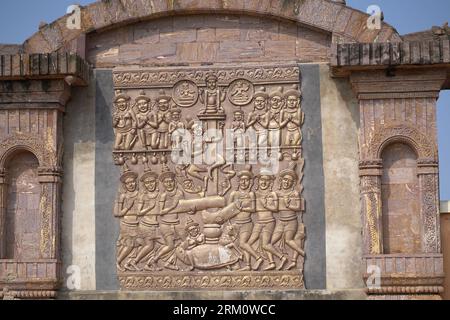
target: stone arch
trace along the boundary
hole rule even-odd
[[[339,3],[328,0],[241,0],[237,1],[213,0],[203,0],[197,1],[180,0],[101,0],[81,9],[81,29],[71,29],[67,27],[68,14],[52,23],[43,27],[24,43],[24,51],[28,53],[46,53],[64,49],[71,49],[71,43],[87,33],[109,29],[119,25],[124,25],[136,22],[177,15],[214,13],[219,14],[240,14],[266,16],[295,22],[313,28],[332,33],[338,39],[342,39],[347,42],[402,42],[401,38],[394,28],[384,22],[380,30],[369,30],[366,23],[368,15]]]
[[[56,166],[56,159],[54,150],[43,143],[42,139],[37,138],[31,135],[22,133],[17,135],[11,136],[7,138],[0,142],[0,168],[4,168],[9,158],[18,152],[23,151],[27,151],[33,154],[37,158],[40,167],[49,167]]]
[[[419,159],[429,159],[437,162],[437,149],[434,143],[431,141],[417,129],[408,125],[400,124],[398,125],[388,126],[379,128],[371,140],[368,154],[371,159],[381,159],[382,153],[386,147],[395,143],[404,143],[411,147],[416,153]]]
[[[382,215],[381,215],[383,231],[383,254],[409,254],[421,251],[422,244],[421,229],[420,206],[420,179],[418,175],[419,170],[417,165],[418,155],[414,147],[408,142],[398,140],[388,144],[384,147],[382,152],[383,166],[383,173],[381,179],[381,197]]]

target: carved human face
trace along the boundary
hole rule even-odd
[[[120,99],[116,101],[116,105],[118,109],[118,110],[122,111],[126,111],[128,107],[128,103],[126,99],[120,98],[122,99]]]
[[[163,111],[167,111],[169,108],[169,101],[166,99],[162,99],[158,101],[158,106],[159,110]]]
[[[261,176],[259,179],[259,189],[262,190],[266,190],[270,187],[271,183],[272,180],[270,176]]]
[[[207,86],[209,90],[215,90],[217,87],[217,82],[213,77],[212,79],[208,79],[207,82]]]
[[[289,96],[287,99],[287,107],[290,109],[297,109],[299,105],[300,101],[300,99],[295,96]]]
[[[234,116],[234,121],[239,122],[243,121],[243,117],[242,113],[235,113]]]
[[[170,192],[175,190],[176,184],[175,179],[171,177],[169,177],[163,180],[163,184],[166,190]]]
[[[239,186],[241,190],[246,190],[250,188],[251,182],[250,177],[246,176],[242,176],[239,181]]]
[[[136,181],[135,179],[130,177],[125,180],[125,187],[128,192],[132,192],[136,191],[137,185]]]
[[[144,186],[148,192],[154,192],[155,191],[157,186],[157,182],[155,178],[149,177],[150,178],[146,178],[143,182]]]
[[[190,237],[196,237],[200,234],[200,230],[198,226],[194,226],[192,227],[188,230]]]
[[[284,190],[288,190],[292,188],[295,182],[294,178],[288,174],[281,179],[281,185]]]
[[[283,104],[283,98],[279,96],[275,96],[270,99],[272,109],[274,109],[278,110],[282,108]]]
[[[193,128],[194,135],[197,136],[203,136],[203,130],[202,126],[198,125],[195,125]]]
[[[181,118],[181,114],[178,112],[173,112],[171,115],[172,121],[178,122],[178,120],[179,122]]]
[[[265,98],[263,97],[257,97],[254,102],[256,111],[257,110],[264,110],[266,108],[267,102]]]
[[[139,111],[139,112],[143,113],[147,113],[149,109],[149,105],[148,101],[143,100],[139,100],[137,103],[137,107]]]

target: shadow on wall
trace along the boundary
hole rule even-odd
[[[115,199],[118,191],[117,188],[120,175],[120,169],[114,165],[112,153],[114,142],[114,135],[112,125],[112,104],[114,96],[112,74],[112,70],[95,70],[96,87],[95,108],[95,218],[95,236],[96,286],[97,290],[119,290],[117,278],[116,259],[116,245],[119,235],[119,221],[113,217],[113,208]]]
[[[79,267],[81,274],[81,288],[95,289],[94,257],[95,249],[95,222],[93,218],[94,208],[94,177],[95,125],[94,99],[95,93],[95,88],[92,84],[88,87],[80,88],[73,88],[72,99],[66,109],[64,120],[64,171],[62,197],[62,211],[61,232],[62,268],[63,290],[67,289],[66,280],[71,275],[66,272],[70,266]]]

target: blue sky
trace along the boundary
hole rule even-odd
[[[68,0],[3,0],[0,6],[0,43],[21,43],[36,31],[41,21],[51,22],[65,14],[67,7],[75,3],[85,5],[95,1],[83,0],[74,1]],[[376,1],[358,0],[347,0],[347,4],[364,12],[369,5],[376,4],[383,10],[386,22],[392,25],[402,34],[425,30],[435,25],[441,26],[445,21],[450,21],[450,0],[380,0]],[[442,93],[438,103],[438,121],[441,173],[441,199],[450,200],[450,91]]]

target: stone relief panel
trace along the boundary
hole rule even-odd
[[[40,237],[41,219],[39,209],[41,190],[38,179],[38,160],[29,152],[22,152],[9,159],[7,170],[8,174],[7,185],[7,205],[5,221],[5,254],[1,259],[6,259],[27,260],[40,258]]]
[[[113,127],[116,139],[113,154],[115,163],[123,169],[113,215],[120,220],[120,236],[117,243],[117,269],[122,289],[131,290],[189,288],[219,289],[260,288],[303,288],[304,247],[306,232],[302,217],[305,211],[305,202],[302,196],[304,160],[302,156],[302,126],[306,118],[301,108],[300,71],[296,65],[274,66],[250,66],[241,67],[226,66],[189,68],[140,70],[115,70],[113,76],[116,93],[113,105]]]

